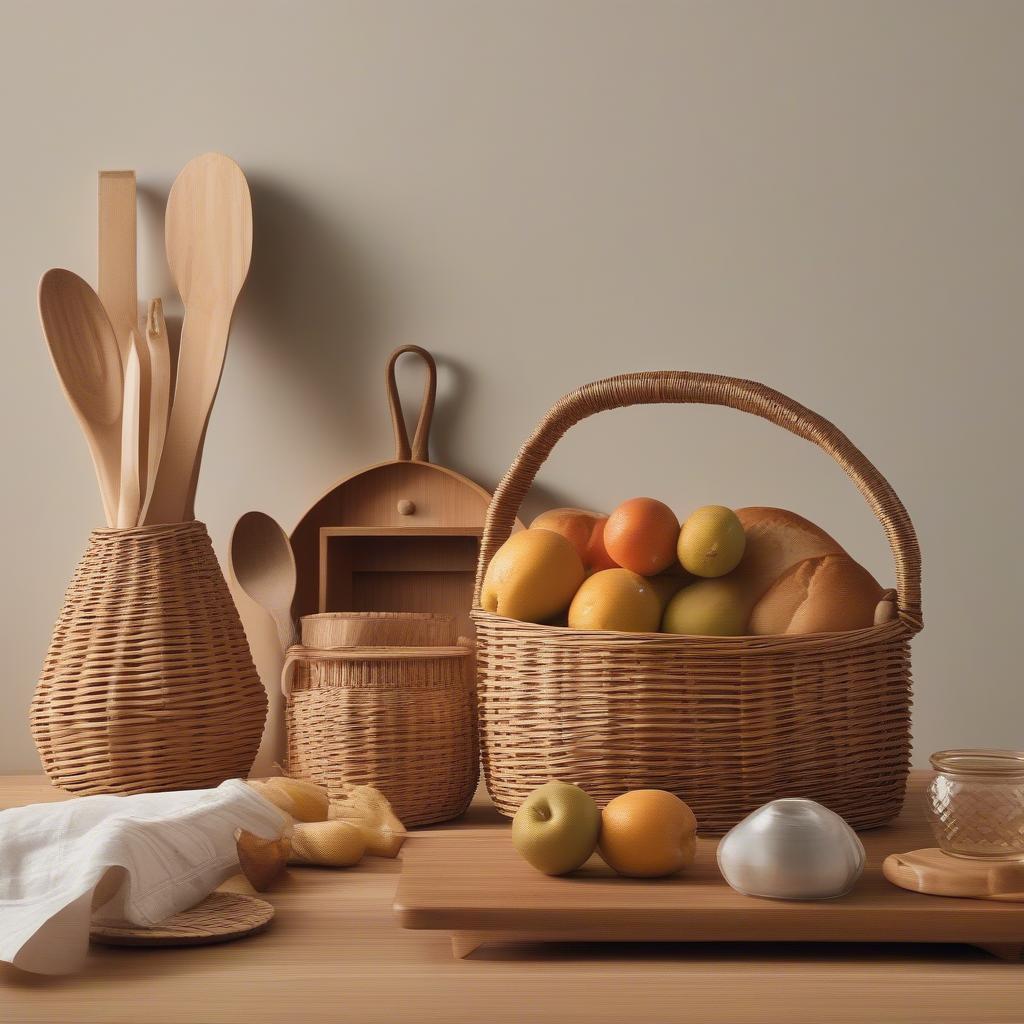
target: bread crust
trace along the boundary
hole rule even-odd
[[[883,595],[883,589],[868,571],[844,553],[827,555],[804,560],[793,566],[773,584],[755,606],[750,617],[750,630],[753,635],[799,634],[846,631],[869,627],[874,624],[876,608]]]

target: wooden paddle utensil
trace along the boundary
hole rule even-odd
[[[65,394],[84,432],[96,471],[107,522],[112,527],[117,521],[119,487],[123,385],[121,358],[114,330],[100,300],[90,285],[72,271],[53,268],[45,273],[40,282],[38,298],[42,326],[52,359]]]
[[[141,431],[140,411],[142,386],[139,350],[140,346],[136,333],[132,330],[129,334],[129,348],[125,365],[122,419],[120,479],[117,520],[116,525],[120,530],[137,526],[142,500],[142,482],[140,473],[141,455],[140,449]]]
[[[171,361],[166,324],[161,299],[150,300],[146,325],[146,345],[149,357],[149,392],[148,443],[146,447],[147,465],[146,478],[147,486],[140,523],[145,520],[156,479],[158,467],[163,449],[171,403]]]
[[[276,623],[279,641],[283,651],[295,643],[295,630],[291,612],[297,578],[295,561],[288,537],[276,521],[266,513],[252,511],[243,515],[236,524],[232,534],[230,548],[231,564],[236,580],[248,596],[270,614]]]
[[[179,352],[175,394],[154,490],[145,522],[166,523],[192,518],[195,481],[201,459],[204,434],[221,377],[231,321],[238,296],[248,273],[252,249],[252,206],[247,181],[238,165],[227,157],[213,152],[191,160],[177,177],[170,191],[165,218],[165,241],[168,263],[185,307]]]
[[[133,334],[140,338],[137,290],[137,207],[136,174],[132,170],[100,171],[98,193],[98,294],[113,327],[121,356],[122,372],[126,373]],[[140,370],[140,421],[142,432],[139,442],[141,457],[139,468],[140,492],[145,495],[149,478],[148,442],[150,357],[145,344],[136,347]]]
[[[136,177],[135,171],[101,171],[99,175],[98,202],[98,294],[114,329],[122,359],[122,365],[127,366],[130,345],[129,336],[138,326],[137,283]]]

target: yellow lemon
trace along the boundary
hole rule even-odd
[[[709,578],[721,577],[732,571],[741,561],[746,546],[746,535],[740,520],[732,509],[718,505],[700,507],[685,520],[678,537],[677,552],[680,563],[689,572],[697,576]]]

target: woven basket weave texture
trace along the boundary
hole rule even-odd
[[[146,792],[213,787],[228,778],[246,776],[259,746],[268,702],[252,660],[243,628],[204,525],[196,521],[124,530],[96,530],[68,588],[31,707],[31,729],[46,772],[55,785],[77,794]]]
[[[288,773],[324,785],[333,798],[345,783],[374,786],[383,792],[405,826],[425,825],[450,819],[466,811],[476,787],[479,771],[472,647],[468,642],[455,647],[310,649],[299,646],[291,648],[283,671]]]

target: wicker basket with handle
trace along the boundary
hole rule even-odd
[[[286,772],[325,786],[331,796],[340,795],[343,784],[371,785],[381,790],[406,826],[430,824],[454,818],[467,809],[479,779],[479,758],[475,710],[473,645],[466,639],[453,646],[312,648],[295,645],[288,652],[282,674],[287,742]]]
[[[531,790],[553,778],[575,782],[603,803],[626,790],[651,787],[671,790],[692,805],[703,831],[722,832],[765,801],[786,796],[812,797],[842,815],[856,828],[876,827],[892,818],[901,807],[910,762],[910,640],[921,628],[919,549],[909,516],[894,491],[866,457],[831,423],[778,392],[754,382],[716,375],[668,371],[628,374],[591,383],[561,398],[527,440],[495,493],[486,517],[477,575],[473,617],[477,628],[479,729],[484,773],[490,795],[503,815],[512,815]],[[846,633],[771,636],[705,637],[587,631],[515,621],[486,612],[480,606],[481,585],[490,559],[508,536],[523,499],[541,465],[570,427],[594,413],[632,405],[658,403],[721,405],[756,415],[812,442],[832,457],[855,483],[886,532],[895,561],[898,615],[884,624]]]

